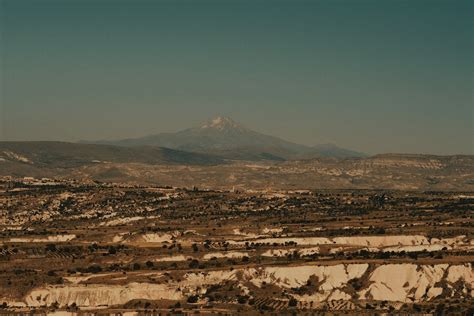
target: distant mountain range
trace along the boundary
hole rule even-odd
[[[144,146],[151,146],[162,147],[196,153],[205,153],[233,160],[273,160],[278,161],[298,159],[309,159],[319,157],[335,157],[339,158],[354,157],[363,157],[368,155],[359,152],[341,148],[332,144],[317,145],[313,147],[303,145],[287,141],[280,138],[256,132],[245,127],[226,117],[217,117],[197,127],[191,128],[174,133],[162,133],[138,138],[109,141],[96,141],[87,143],[104,144],[129,147]]]
[[[443,156],[402,154],[385,154],[362,158],[344,158],[326,157],[304,160],[277,161],[271,156],[260,156],[261,161],[228,160],[218,156],[184,151],[153,146],[120,146],[55,142],[0,142],[0,176],[48,178],[61,178],[135,184],[169,185],[181,187],[197,186],[207,188],[265,189],[270,188],[281,189],[322,188],[355,189],[439,190],[474,191],[474,155]],[[241,153],[241,158],[256,153],[251,151]]]
[[[124,147],[107,145],[87,144],[47,141],[32,141],[30,142],[0,142],[0,159],[1,167],[10,162],[10,167],[19,164],[23,166],[28,165],[38,168],[44,167],[51,168],[72,168],[87,165],[101,163],[139,163],[152,165],[157,164],[171,164],[210,165],[224,163],[223,159],[215,156],[204,154],[186,152],[172,149],[148,146]]]

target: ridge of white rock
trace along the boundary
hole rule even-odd
[[[27,305],[36,307],[45,305],[49,306],[56,302],[61,306],[70,305],[74,303],[78,306],[90,307],[109,306],[124,304],[133,299],[141,299],[156,300],[165,299],[178,300],[184,297],[175,287],[165,284],[135,283],[131,283],[126,285],[75,285],[49,286],[33,290],[25,299]]]
[[[76,238],[76,235],[72,234],[64,234],[62,235],[52,235],[44,237],[16,237],[10,238],[10,242],[24,243],[37,242],[67,242],[72,240]]]
[[[189,259],[194,259],[191,257],[187,257],[183,255],[177,255],[173,256],[169,256],[158,258],[157,258],[153,261],[158,262],[166,262],[181,261],[185,261]]]
[[[474,284],[474,274],[470,265],[462,265],[450,266],[447,264],[431,265],[399,264],[391,264],[381,266],[374,270],[369,279],[371,283],[369,287],[361,292],[361,297],[370,298],[377,300],[383,300],[389,298],[394,301],[406,302],[419,301],[424,299],[429,300],[441,294],[444,289],[440,286],[435,285],[442,280],[447,272],[446,281],[447,283],[446,288],[450,289],[454,288],[451,284],[461,280],[470,285]]]
[[[474,294],[470,289],[474,283],[474,276],[472,264],[451,265],[447,264],[426,265],[408,264],[394,264],[378,265],[371,268],[368,263],[356,264],[318,265],[305,265],[289,267],[273,267],[251,268],[186,273],[179,281],[173,281],[163,284],[132,282],[124,285],[110,284],[77,284],[49,285],[33,289],[23,300],[29,306],[48,306],[56,302],[61,306],[75,304],[80,307],[94,307],[120,305],[134,299],[161,300],[159,299],[180,300],[191,294],[207,292],[205,287],[229,281],[236,281],[238,288],[249,290],[252,286],[261,287],[266,283],[284,290],[305,286],[310,278],[318,278],[318,290],[311,294],[291,294],[299,300],[309,302],[322,302],[334,300],[351,300],[354,292],[349,290],[351,280],[358,279],[363,285],[356,292],[360,299],[384,300],[394,302],[419,302],[432,300],[446,291],[451,298],[455,295],[470,299]]]

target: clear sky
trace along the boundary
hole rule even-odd
[[[135,137],[162,132],[172,132],[196,125],[216,115],[228,116],[254,130],[308,145],[329,142],[369,153],[396,152],[445,154],[474,153],[473,107],[473,1],[467,0],[392,0],[328,0],[324,1],[230,0],[209,1],[191,0],[148,1],[136,0],[0,0],[0,55],[1,61],[0,140],[91,140]]]

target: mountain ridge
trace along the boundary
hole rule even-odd
[[[259,157],[262,161],[227,160],[220,157],[149,146],[135,147],[38,141],[40,142],[0,142],[0,176],[47,178],[59,178],[139,184],[168,185],[182,187],[190,187],[195,186],[211,188],[293,189],[323,188],[348,189],[440,190],[472,191],[474,187],[473,175],[474,155],[457,155],[443,156],[419,154],[384,154],[367,157],[351,157],[347,158],[325,157],[302,160],[283,161],[270,157]]]
[[[0,158],[5,162],[7,161],[33,165],[40,167],[43,166],[62,168],[67,168],[90,164],[101,163],[143,163],[152,165],[157,164],[188,164],[205,165],[220,164],[224,163],[224,159],[210,155],[186,152],[173,149],[149,146],[123,147],[104,144],[82,144],[66,142],[52,141],[0,141]]]
[[[142,137],[117,140],[105,140],[86,143],[105,144],[130,147],[139,146],[155,146],[199,153],[206,153],[220,156],[227,159],[248,160],[286,160],[309,159],[319,157],[363,157],[368,156],[363,153],[339,147],[333,144],[323,144],[312,146],[308,146],[288,141],[278,137],[257,132],[242,125],[227,117],[217,116],[196,127],[189,128],[173,133],[160,133]]]

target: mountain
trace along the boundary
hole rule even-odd
[[[19,164],[23,167],[28,165],[37,168],[72,168],[87,165],[102,163],[139,163],[152,165],[157,164],[185,164],[206,165],[219,164],[224,162],[222,158],[204,154],[186,152],[167,148],[154,147],[148,146],[126,147],[108,145],[88,144],[82,144],[62,142],[46,141],[38,141],[36,142],[0,142],[0,168],[8,164],[10,168]]]
[[[197,127],[191,128],[174,133],[162,133],[139,138],[119,140],[115,141],[100,141],[94,143],[107,144],[132,147],[135,146],[157,146],[198,153],[206,153],[220,156],[225,158],[237,160],[273,160],[277,161],[291,159],[305,159],[317,157],[360,157],[365,155],[360,153],[338,147],[334,145],[322,145],[311,147],[287,141],[280,138],[256,132],[245,127],[226,117],[217,117]]]
[[[335,144],[327,143],[328,144],[324,144],[316,145],[312,147],[314,151],[318,155],[322,157],[335,157],[339,158],[354,157],[366,157],[367,155],[363,153],[343,148],[339,147]]]
[[[189,187],[259,189],[273,188],[280,189],[314,188],[365,189],[430,190],[445,190],[470,191],[474,190],[474,156],[445,156],[402,154],[385,154],[362,158],[355,157],[351,158],[325,157],[295,161],[275,162],[281,158],[265,151],[228,149],[234,157],[251,157],[262,160],[252,163],[237,160],[231,161],[214,155],[189,152],[153,146],[120,146],[55,142],[0,142],[0,176],[47,178],[60,178],[125,183],[182,186]],[[332,145],[325,145],[316,149],[324,156],[324,149],[329,151],[334,155],[341,149]],[[220,152],[227,153],[221,147]]]

